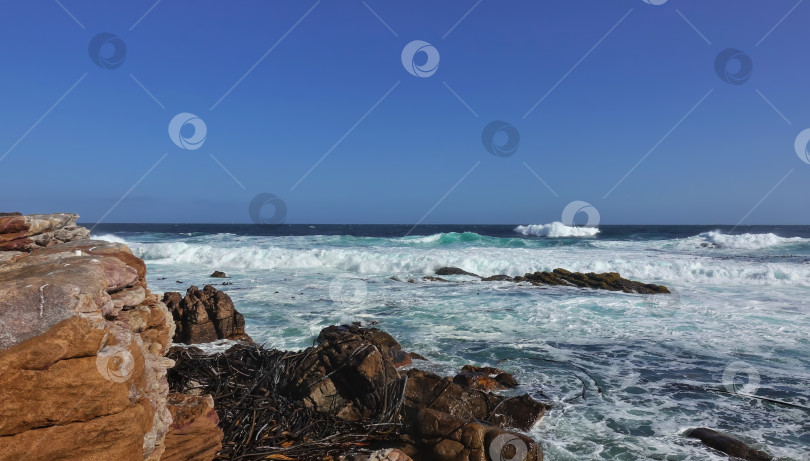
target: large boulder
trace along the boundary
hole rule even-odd
[[[295,370],[288,392],[315,408],[352,421],[373,420],[388,421],[393,407],[398,410],[404,427],[409,436],[410,452],[438,460],[467,459],[483,459],[493,440],[503,440],[502,433],[520,439],[521,450],[525,446],[527,460],[542,460],[542,452],[539,446],[528,438],[511,433],[509,429],[528,431],[543,415],[547,407],[528,396],[506,397],[471,387],[465,387],[435,374],[415,369],[406,372],[398,370],[396,359],[407,355],[393,337],[375,328],[363,328],[353,325],[327,327],[318,337],[318,345],[303,352],[305,358]],[[503,371],[492,368],[467,367],[467,372],[474,373],[504,375]],[[516,385],[513,379],[502,376],[503,381]]]
[[[176,325],[176,330],[173,340],[178,343],[193,344],[212,342],[221,339],[228,339],[246,341],[251,342],[250,338],[245,332],[245,324],[244,317],[236,310],[230,297],[223,291],[219,291],[209,284],[201,290],[195,286],[190,286],[184,298],[177,292],[166,292],[163,296],[163,301],[167,306]]]
[[[71,459],[99,460],[114,459],[127,460],[158,459],[164,448],[162,442],[172,420],[166,405],[168,390],[165,371],[174,364],[164,357],[174,332],[174,325],[164,304],[146,288],[144,264],[122,244],[80,239],[75,241],[26,248],[29,252],[0,264],[0,388],[3,394],[0,405],[0,459],[54,460]],[[14,216],[0,218],[4,230],[15,230],[25,236],[42,235],[75,220],[75,215],[58,215],[48,219]]]
[[[730,435],[706,428],[697,428],[686,431],[684,435],[689,438],[694,438],[699,440],[705,445],[733,457],[748,461],[769,461],[773,459],[770,455],[764,452],[748,446],[745,442]]]

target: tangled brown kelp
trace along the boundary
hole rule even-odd
[[[382,442],[397,440],[399,433],[398,410],[401,400],[403,382],[394,381],[386,408],[382,408],[378,418],[355,422],[317,411],[303,402],[289,397],[289,385],[306,356],[307,352],[293,353],[263,349],[256,346],[236,346],[223,354],[207,355],[196,349],[174,348],[168,355],[178,363],[168,376],[170,386],[173,392],[212,394],[220,419],[220,426],[224,433],[223,444],[219,459],[284,459],[334,459],[339,455],[343,456],[370,452]]]
[[[542,450],[533,440],[507,429],[527,430],[542,417],[547,407],[526,395],[507,397],[460,385],[434,374],[415,369],[401,370],[415,355],[404,352],[394,338],[381,330],[351,325],[323,328],[314,346],[299,352],[269,351],[254,345],[238,345],[224,353],[208,356],[198,350],[175,348],[168,355],[178,363],[168,376],[173,392],[212,394],[224,436],[220,459],[348,459],[381,448],[396,448],[418,460],[484,459],[493,441],[509,437],[521,440],[527,451],[526,461],[542,461]]]

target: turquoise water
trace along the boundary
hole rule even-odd
[[[110,225],[97,227],[95,236],[127,242],[147,263],[152,291],[183,291],[191,284],[223,283],[207,276],[214,270],[223,270],[231,277],[224,288],[246,318],[249,335],[270,347],[289,349],[309,346],[323,326],[354,321],[373,323],[392,334],[406,347],[431,359],[416,366],[452,375],[465,363],[495,365],[513,373],[522,385],[517,391],[529,393],[555,407],[530,432],[543,444],[547,460],[724,460],[680,435],[686,428],[705,426],[729,432],[752,442],[760,442],[779,459],[806,460],[810,445],[810,410],[797,407],[810,407],[810,227],[745,227],[730,234],[728,228],[681,226],[605,226],[592,236],[548,236],[548,228],[524,235],[512,226],[444,226],[419,228],[419,235],[404,236],[409,226],[280,226]],[[456,266],[481,275],[517,275],[536,270],[617,271],[627,278],[670,286],[673,296],[648,296],[560,287],[544,288],[455,277],[448,283],[421,280],[440,266]],[[788,402],[790,406],[717,389]]]

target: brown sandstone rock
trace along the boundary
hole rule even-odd
[[[54,460],[67,459],[156,459],[163,450],[162,441],[171,421],[166,405],[168,390],[165,374],[173,362],[163,357],[170,342],[174,326],[164,305],[145,288],[143,262],[122,245],[83,239],[67,243],[47,243],[47,248],[29,247],[30,252],[0,264],[0,387],[3,393],[0,408],[0,459]],[[22,232],[27,236],[45,233],[64,229],[76,219],[75,214],[49,217],[0,216],[0,230]]]
[[[30,251],[34,249],[75,240],[87,238],[89,234],[88,230],[75,224],[78,215],[70,213],[42,214],[25,215],[4,213],[0,218],[0,251],[5,250]]]
[[[221,339],[252,341],[245,331],[244,317],[236,310],[230,297],[225,292],[215,289],[212,285],[207,285],[201,290],[192,285],[187,291],[185,298],[176,292],[166,292],[163,296],[163,301],[167,306],[177,326],[173,340],[178,343],[193,344],[211,342]]]
[[[368,455],[355,456],[353,461],[413,461],[410,457],[401,450],[393,448],[375,450],[374,452]]]
[[[167,405],[172,415],[173,421],[165,438],[164,443],[166,449],[160,458],[161,461],[212,461],[222,446],[223,431],[216,425],[220,422],[211,395],[195,396],[177,393],[171,393],[168,398]]]

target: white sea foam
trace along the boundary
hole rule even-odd
[[[286,247],[273,240],[253,239],[208,244],[202,243],[171,242],[130,244],[134,253],[143,258],[150,264],[196,266],[226,270],[321,270],[361,274],[392,276],[432,274],[440,266],[454,266],[484,276],[497,274],[522,275],[527,272],[547,271],[560,267],[573,271],[592,272],[618,272],[626,277],[647,282],[670,283],[706,283],[712,285],[768,284],[773,283],[807,286],[810,282],[810,264],[784,264],[753,260],[732,260],[704,256],[639,252],[633,249],[560,247],[544,248],[500,248],[489,251],[474,247],[467,248],[373,247],[320,247],[316,248]]]
[[[806,239],[799,237],[786,238],[778,236],[772,233],[756,234],[744,233],[746,234],[726,234],[715,231],[699,234],[696,239],[700,242],[716,248],[726,249],[755,250],[783,245],[795,244],[810,243],[810,239]],[[694,238],[686,240],[694,240]]]
[[[99,235],[92,235],[91,238],[104,241],[115,243],[119,243],[128,244],[128,242],[122,238],[112,234],[103,234]]]
[[[522,225],[515,228],[514,231],[525,235],[543,236],[556,238],[563,237],[593,237],[599,233],[599,229],[595,227],[581,227],[567,226],[560,222],[554,222],[549,224],[533,224],[524,226]]]

